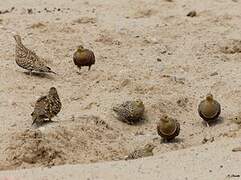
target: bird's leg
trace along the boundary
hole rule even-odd
[[[168,143],[168,140],[166,139],[162,139],[162,143]]]
[[[81,75],[81,69],[78,69],[77,74]]]
[[[48,118],[50,122],[52,122],[51,117],[51,115],[48,115]]]
[[[88,71],[91,69],[91,65],[90,64]]]
[[[209,122],[206,122],[206,126],[209,127],[210,127],[208,123]]]
[[[81,72],[81,66],[78,66],[78,70],[77,74],[79,74],[80,76]]]
[[[29,73],[30,76],[32,76],[32,70],[30,70]]]

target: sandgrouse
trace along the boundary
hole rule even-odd
[[[51,87],[48,93],[49,94],[45,96],[41,96],[37,101],[35,105],[34,111],[31,114],[33,122],[32,124],[37,123],[35,124],[40,124],[45,122],[45,119],[48,119],[48,121],[51,121],[51,117],[52,118],[58,114],[60,112],[62,104],[61,103],[59,96],[55,87]]]
[[[14,38],[16,42],[15,55],[15,60],[17,64],[18,65],[24,69],[29,70],[31,76],[31,72],[33,71],[47,73],[56,73],[52,71],[49,67],[45,65],[45,63],[41,57],[37,56],[35,52],[30,50],[23,45],[22,42],[21,37],[18,35],[14,35]]]
[[[90,49],[86,49],[82,46],[79,46],[76,52],[74,53],[73,58],[74,63],[80,70],[82,66],[88,66],[90,71],[92,65],[95,64],[95,56],[93,52],[94,51],[88,50]]]
[[[210,93],[209,92],[206,96],[206,99],[201,101],[198,107],[198,112],[201,118],[205,121],[206,121],[207,125],[208,127],[209,125],[208,123],[212,122],[218,119],[219,116],[221,112],[221,106],[218,101],[214,100],[213,95]]]
[[[150,143],[146,144],[143,148],[134,150],[134,151],[129,154],[125,159],[125,160],[129,160],[141,158],[151,156],[153,156],[153,150],[155,147],[155,145]]]
[[[116,114],[118,119],[128,124],[132,125],[138,122],[143,119],[144,112],[145,108],[143,102],[139,99],[132,101],[127,101],[123,103],[113,107],[113,110]]]
[[[166,115],[163,115],[160,119],[159,123],[157,125],[157,132],[163,139],[163,140],[168,142],[169,141],[173,140],[175,137],[179,135],[180,131],[180,123],[176,120]]]

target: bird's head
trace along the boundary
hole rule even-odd
[[[49,95],[51,96],[52,95],[58,95],[57,91],[55,87],[51,87],[49,91]]]
[[[15,34],[13,37],[14,37],[14,38],[17,43],[21,43],[21,39],[20,35]]]
[[[155,144],[149,143],[145,145],[145,149],[149,152],[150,152],[157,146],[153,145]]]
[[[142,101],[143,100],[138,99],[136,101],[135,99],[135,104],[139,107],[143,107],[144,105]]]
[[[167,114],[165,114],[161,117],[161,121],[164,123],[168,123],[169,122],[169,118]]]
[[[80,44],[77,48],[77,51],[82,52],[84,49],[85,48],[81,45]]]
[[[209,101],[213,101],[213,95],[210,93],[209,92],[206,96],[206,100]]]

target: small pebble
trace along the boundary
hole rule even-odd
[[[10,126],[12,127],[16,127],[16,123],[15,123]]]
[[[230,174],[226,177],[240,177],[240,175],[238,174]]]
[[[173,79],[176,83],[185,84],[185,78],[181,77],[178,77],[174,76]]]
[[[157,61],[160,62],[163,60],[159,58],[158,59],[157,57]]]
[[[29,14],[33,14],[33,10],[31,9],[27,9],[27,13]]]
[[[241,152],[241,147],[235,147],[237,148],[233,148],[232,151],[233,152]]]
[[[195,17],[197,15],[196,11],[191,11],[185,16],[191,17]]]
[[[210,74],[210,76],[214,76],[218,75],[218,72],[214,72]]]

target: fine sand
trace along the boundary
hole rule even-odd
[[[241,2],[237,0],[205,0],[201,1],[187,0],[178,1],[156,0],[88,0],[84,1],[70,0],[61,1],[57,0],[14,0],[12,1],[0,1],[0,38],[1,42],[0,57],[0,120],[0,170],[12,170],[39,167],[49,167],[67,164],[82,164],[98,162],[111,161],[123,160],[133,150],[143,147],[147,143],[152,143],[156,145],[154,156],[146,161],[139,160],[131,162],[117,163],[116,166],[132,165],[136,163],[146,162],[150,164],[161,154],[172,161],[176,162],[172,154],[183,159],[189,155],[182,156],[182,153],[189,152],[191,148],[195,148],[196,153],[205,144],[215,147],[216,143],[221,147],[227,146],[241,135],[240,125],[241,121],[241,33]],[[56,86],[62,102],[62,111],[52,120],[57,121],[37,129],[32,127],[31,113],[37,99],[41,96],[46,94],[51,86]],[[15,63],[14,58],[15,43],[13,37],[16,33],[21,35],[25,45],[47,60],[48,64],[57,75],[52,74],[42,75],[37,74],[29,75]],[[137,98],[142,99],[145,105],[145,121],[135,126],[131,126],[117,120],[114,116],[112,110],[113,105]],[[208,128],[203,123],[197,112],[197,105],[209,91],[222,106],[222,111],[220,121]],[[162,143],[156,131],[156,125],[160,117],[164,113],[177,119],[181,125],[181,131],[176,141],[169,143]],[[73,54],[79,44],[94,51],[96,58],[96,63],[89,72],[87,67],[81,69],[80,75],[72,59]],[[227,150],[225,155],[231,162],[233,152]],[[194,17],[185,16],[194,9],[198,15]],[[213,152],[205,151],[205,157],[211,157]],[[236,168],[236,163],[232,162],[232,168]],[[165,168],[163,161],[159,168]],[[226,159],[219,154],[220,160]],[[106,168],[111,168],[107,163]],[[222,153],[221,149],[216,153]]]
[[[57,180],[61,179],[68,180],[77,180],[81,179],[86,180],[127,180],[131,179],[152,180],[232,180],[241,179],[240,167],[241,165],[240,156],[240,152],[232,152],[232,149],[241,143],[240,139],[236,139],[229,140],[222,140],[216,143],[212,143],[185,149],[184,150],[174,151],[162,154],[158,152],[154,157],[129,161],[108,162],[92,164],[72,165],[57,166],[52,168],[39,168],[16,171],[7,171],[0,173],[0,179],[7,180]]]

